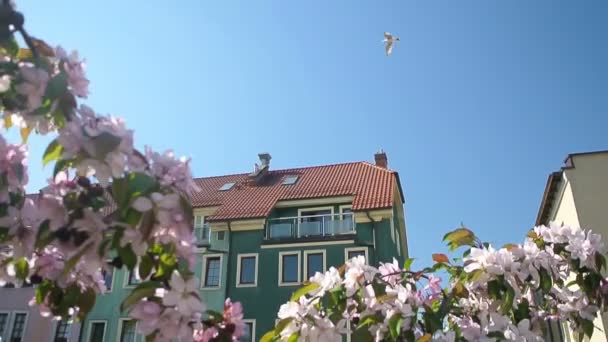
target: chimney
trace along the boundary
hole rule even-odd
[[[374,155],[375,161],[376,166],[384,168],[388,168],[388,161],[386,153],[381,149],[381,150]]]
[[[260,164],[255,163],[254,170],[254,171],[248,176],[256,182],[257,182],[261,179],[268,170],[269,169],[269,165],[271,158],[270,154],[266,153],[259,153],[258,156],[260,160]]]

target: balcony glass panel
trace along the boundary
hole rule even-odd
[[[267,224],[266,231],[266,239],[306,238],[311,237],[333,236],[347,234],[355,234],[355,227],[352,213],[344,213],[342,214],[325,214],[282,218],[270,219]]]

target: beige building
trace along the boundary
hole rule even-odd
[[[561,169],[549,175],[538,214],[536,225],[545,224],[553,222],[590,229],[602,235],[603,241],[608,241],[608,151],[595,151],[597,152],[577,153],[568,155]],[[591,341],[608,341],[608,331],[603,327],[608,327],[608,315],[604,315],[603,319],[597,318],[594,323],[596,328]],[[577,341],[567,327],[564,326],[560,329],[554,329],[551,339],[555,341]]]

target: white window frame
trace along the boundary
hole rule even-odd
[[[116,341],[120,341],[120,339],[123,327],[123,322],[126,321],[135,321],[135,332],[134,336],[135,342],[139,341],[138,340],[139,335],[137,332],[137,320],[136,320],[133,318],[122,317],[120,318],[119,319],[117,333],[116,337]],[[105,329],[104,331],[104,338],[105,336]]]
[[[20,310],[15,310],[17,311],[12,311],[9,315],[10,320],[9,321],[9,329],[7,330],[8,334],[6,334],[7,340],[8,341],[12,340],[11,339],[14,328],[15,319],[18,313],[19,314],[25,314],[25,318],[23,328],[22,337],[22,341],[26,341],[27,325],[29,318],[29,312]]]
[[[237,254],[237,273],[236,286],[237,288],[250,287],[257,287],[258,279],[258,271],[259,257],[259,253],[245,253],[241,254]],[[242,284],[240,283],[241,277],[241,260],[242,258],[246,258],[249,257],[255,257],[255,262],[254,283],[252,284]]]
[[[58,326],[61,321],[53,320],[52,329],[52,334],[50,338],[50,342],[54,342],[54,338],[55,339]],[[72,321],[68,321],[68,341],[70,340],[71,336],[71,331],[73,324],[73,322]]]
[[[243,322],[246,323],[252,323],[252,327],[251,332],[252,341],[256,341],[256,319],[243,319]]]
[[[87,333],[87,337],[86,342],[90,342],[93,325],[95,323],[102,323],[104,324],[102,340],[105,341],[106,334],[107,328],[107,324],[108,326],[107,320],[90,320],[88,326]]]
[[[369,264],[369,258],[368,247],[350,247],[344,249],[344,258],[345,262],[349,261],[350,260],[348,256],[349,252],[354,252],[363,251],[365,256],[366,264]]]
[[[282,287],[289,286],[296,286],[300,285],[302,281],[301,272],[301,251],[282,251],[277,255],[279,255],[278,270],[279,270],[278,277],[278,286]],[[283,256],[288,256],[291,255],[297,255],[297,282],[283,282]]]
[[[353,222],[354,220],[354,213],[352,213],[352,204],[347,204],[349,205],[340,205],[339,208],[340,215],[342,215],[344,211],[344,209],[350,209],[352,214],[353,214]]]
[[[307,277],[309,272],[308,271],[308,255],[311,254],[322,254],[323,262],[323,266],[321,272],[325,272],[327,270],[326,251],[325,249],[319,249],[317,250],[305,250],[303,255],[304,259],[303,277],[307,279],[304,280],[308,280]]]
[[[104,293],[107,294],[108,294],[112,292],[115,287],[115,279],[116,273],[118,269],[112,265],[109,266],[112,268],[112,276],[111,285],[110,289],[106,289],[108,290]],[[108,263],[112,261],[110,260],[106,260]],[[105,276],[104,279],[105,281]]]
[[[298,211],[298,217],[300,218],[303,216],[308,216],[306,215],[302,215],[302,212],[316,211],[327,210],[331,210],[331,217],[333,221],[334,210],[334,206],[325,206],[323,207],[317,207],[303,208],[299,208]]]
[[[201,282],[200,286],[201,290],[216,290],[222,287],[222,272],[223,258],[223,254],[218,253],[216,254],[204,254],[202,258],[202,265]],[[205,283],[207,271],[207,259],[211,258],[215,258],[219,256],[219,280],[217,286],[206,286]]]
[[[4,334],[0,334],[0,341],[8,340],[8,337],[6,336],[9,330],[11,330],[11,320],[12,314],[11,316],[11,311],[1,310],[0,309],[0,314],[7,314],[6,324]]]

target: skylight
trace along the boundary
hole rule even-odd
[[[227,182],[229,183],[226,183],[219,188],[219,191],[227,191],[231,189],[234,185],[236,183],[232,182]]]
[[[290,185],[294,184],[298,180],[299,176],[295,175],[288,175],[290,176],[286,176],[283,180],[282,185]]]

